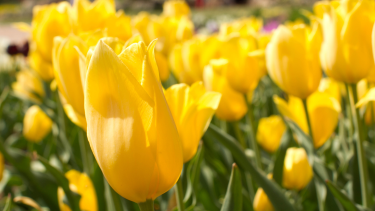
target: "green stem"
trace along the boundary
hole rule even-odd
[[[368,189],[368,173],[367,164],[363,147],[363,143],[365,139],[361,130],[362,128],[359,112],[359,111],[360,110],[355,108],[355,103],[358,101],[357,90],[356,84],[350,84],[350,89],[351,87],[349,94],[350,100],[350,104],[352,111],[353,116],[352,117],[357,134],[357,139],[355,140],[357,153],[356,152],[358,163],[360,179],[362,204],[365,208],[369,208],[370,202],[370,197]]]
[[[141,211],[154,211],[154,201],[151,199],[149,199],[144,202],[138,203],[140,210]]]
[[[311,136],[312,141],[314,141],[313,136],[312,130],[310,117],[308,111],[307,99],[302,99],[303,104],[306,118],[308,126],[309,132],[310,138]]]
[[[179,211],[184,211],[184,205],[183,198],[184,198],[183,194],[183,190],[182,181],[180,177],[176,184],[175,189],[177,201],[177,206]]]
[[[90,175],[89,165],[88,161],[88,157],[87,153],[85,140],[84,136],[86,136],[86,134],[80,127],[79,129],[79,143],[81,155],[83,168],[84,172],[88,175]]]
[[[113,203],[113,205],[115,209],[115,211],[123,211],[123,209],[121,201],[119,197],[120,197],[113,189],[108,183],[107,183],[110,189],[111,196]]]
[[[255,135],[254,120],[253,112],[251,103],[248,103],[248,111],[246,115],[246,122],[248,126],[248,132],[247,134],[249,142],[249,147],[250,145],[253,151],[254,151],[256,163],[258,168],[263,169],[261,159],[260,151],[256,141]],[[245,94],[246,102],[248,102],[247,97]]]
[[[232,123],[235,134],[239,142],[243,148],[244,149],[246,149],[247,148],[246,143],[241,130],[239,126],[239,122],[234,122]]]

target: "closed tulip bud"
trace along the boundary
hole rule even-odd
[[[322,67],[328,76],[333,78],[338,81],[348,83],[356,83],[362,79],[367,77],[374,65],[373,55],[371,47],[371,33],[375,18],[375,6],[373,1],[369,0],[345,0],[338,2],[317,2],[314,6],[314,11],[317,17],[321,19],[324,40],[322,44],[320,55]]]
[[[306,152],[303,148],[299,148],[291,147],[293,148],[288,148],[285,157],[284,161],[283,174],[283,187],[290,189],[299,190],[304,189],[311,180],[313,176],[313,170],[308,160]]]
[[[31,69],[35,71],[44,81],[50,81],[54,78],[54,74],[52,64],[51,62],[43,59],[41,55],[38,51],[34,50],[35,51],[31,51],[28,57],[28,59]]]
[[[69,187],[71,191],[76,193],[80,195],[80,199],[79,204],[80,210],[91,211],[96,211],[98,210],[97,199],[95,189],[92,182],[88,176],[84,173],[81,173],[73,169],[64,174],[67,179],[68,179],[69,183]],[[64,191],[60,186],[58,189],[57,195],[58,193],[58,199],[59,207],[61,211],[71,211],[71,210],[68,205],[64,203],[64,199],[65,195]]]
[[[256,193],[254,197],[253,205],[254,211],[274,211],[273,205],[272,204],[268,197],[262,188],[258,188]],[[269,174],[267,175],[268,179],[272,179],[272,174]]]
[[[316,92],[307,99],[308,114],[309,113],[314,141],[314,147],[318,148],[324,144],[329,138],[336,128],[341,111],[341,107],[339,102],[333,97],[326,93]],[[283,116],[292,120],[306,133],[308,133],[308,127],[303,105],[302,100],[292,96],[289,96],[289,100],[288,103],[282,99],[278,97],[274,97],[274,101],[276,104],[279,111]]]
[[[328,94],[332,97],[334,97],[337,101],[337,102],[341,103],[341,98],[340,83],[331,78],[327,77],[326,78],[322,78],[318,89],[319,92],[323,92]]]
[[[203,78],[204,84],[207,90],[221,93],[222,95],[220,103],[218,108],[216,112],[216,116],[221,119],[229,121],[236,121],[242,118],[246,114],[247,110],[247,105],[243,94],[234,90],[230,85],[225,76],[226,72],[228,68],[228,60],[224,59],[216,59],[210,61],[210,64],[205,67],[204,72]]]
[[[32,105],[26,112],[23,121],[23,134],[25,138],[29,141],[37,143],[39,142],[51,131],[52,127],[52,120],[41,110],[39,106],[35,105]]]
[[[163,5],[163,15],[168,16],[180,17],[181,16],[189,16],[190,14],[190,9],[187,3],[183,0],[167,0],[169,1],[165,1]]]
[[[143,42],[131,44],[118,55],[106,44],[101,39],[92,53],[88,67],[85,86],[85,108],[87,124],[87,133],[89,142],[94,155],[106,179],[113,189],[123,197],[132,201],[139,203],[154,199],[172,188],[180,176],[183,163],[183,156],[181,143],[176,126],[164,96],[154,55],[155,40],[147,48]]]
[[[62,2],[57,4],[44,5],[40,6],[35,6],[33,10],[32,28],[32,38],[35,42],[37,51],[40,53],[41,58],[47,62],[51,63],[52,59],[53,38],[56,36],[60,36],[64,37],[68,35],[72,31],[71,20],[70,13],[71,15],[71,8],[69,2]]]
[[[72,34],[67,37],[68,38],[55,37],[54,41],[53,56],[53,67],[54,65],[55,78],[61,98],[63,98],[62,102],[64,102],[63,106],[65,111],[67,115],[71,120],[71,121],[85,130],[87,126],[85,118],[83,90],[83,86],[81,76],[79,61],[79,54],[76,49],[77,48],[82,50],[83,54],[86,54],[88,48],[82,39]]]
[[[184,163],[190,160],[196,153],[199,142],[206,130],[220,102],[221,94],[216,92],[206,91],[206,90],[202,82],[196,82],[190,87],[185,84],[179,84],[169,87],[165,92],[165,96],[174,119],[182,142],[183,149]]]
[[[30,100],[36,103],[41,103],[42,99],[45,95],[45,91],[44,90],[42,81],[39,78],[35,73],[29,70],[22,70],[16,74],[16,82],[12,83],[12,88],[15,94],[20,97],[26,99]]]
[[[281,139],[286,129],[286,127],[281,117],[276,115],[271,115],[273,116],[262,118],[260,119],[256,136],[257,141],[262,147],[264,149],[267,151],[272,153],[276,151],[280,145]]]
[[[266,51],[266,60],[268,73],[273,81],[284,91],[294,96],[304,99],[314,92],[318,87],[322,74],[319,61],[319,48],[321,40],[318,31],[318,26],[311,29],[304,25],[298,25],[292,28],[288,28],[282,25],[276,29]]]

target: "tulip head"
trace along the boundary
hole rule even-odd
[[[341,102],[341,98],[340,83],[333,79],[328,77],[324,78],[322,78],[318,89],[319,92],[323,92],[329,94],[330,96],[335,98],[339,103]]]
[[[216,116],[221,119],[229,121],[236,121],[242,118],[246,114],[247,110],[247,106],[244,95],[238,92],[231,87],[225,76],[226,72],[228,68],[228,60],[224,59],[216,59],[210,61],[210,64],[205,67],[204,72],[203,78],[204,84],[207,90],[221,93],[222,95],[218,109],[216,111]]]
[[[307,185],[311,180],[313,176],[313,171],[311,166],[308,160],[306,152],[303,148],[299,148],[291,147],[293,148],[288,148],[285,157],[283,171],[283,187],[290,189],[300,190],[307,186]]]
[[[281,25],[276,30],[266,50],[266,61],[268,73],[274,82],[284,91],[294,96],[304,99],[314,92],[318,88],[320,80],[322,76],[319,60],[319,52],[320,38],[317,27],[311,29],[304,25],[299,25],[289,28]]]
[[[68,179],[69,183],[69,187],[71,191],[76,193],[80,195],[80,197],[79,206],[81,210],[90,211],[97,211],[98,209],[96,194],[95,189],[92,182],[88,176],[84,173],[81,173],[73,169],[64,174],[67,179]],[[68,205],[65,204],[63,200],[65,196],[64,190],[60,187],[58,189],[58,199],[59,207],[61,211],[71,211],[71,210]]]
[[[159,52],[155,52],[155,58],[159,71],[160,80],[163,82],[167,80],[168,80],[169,76],[170,76],[170,72],[167,59],[166,58],[163,54]]]
[[[178,17],[183,16],[189,16],[190,14],[190,9],[187,3],[183,0],[167,0],[169,1],[165,1],[163,5],[163,15],[168,16]]]
[[[37,143],[39,142],[51,131],[53,122],[52,121],[40,108],[40,107],[36,105],[32,105],[26,112],[23,121],[23,134],[25,138],[29,141]]]
[[[276,151],[280,145],[281,139],[286,129],[286,127],[281,117],[276,115],[271,116],[263,118],[260,119],[258,128],[256,136],[257,140],[258,143],[267,151],[272,153]]]
[[[374,65],[374,61],[371,46],[371,33],[375,18],[375,6],[373,1],[367,0],[360,1],[358,0],[347,0],[338,2],[317,2],[314,6],[315,15],[321,20],[324,37],[320,54],[321,64],[324,70],[328,76],[333,78],[338,81],[348,83],[356,83],[360,80],[367,77]]]
[[[169,87],[165,92],[165,96],[174,119],[182,142],[183,149],[184,163],[190,160],[196,153],[200,139],[207,129],[215,112],[219,105],[221,94],[216,92],[208,91],[204,87],[202,82],[196,82],[190,87],[185,84],[179,84]]]
[[[88,139],[94,155],[106,179],[113,189],[123,197],[137,203],[144,202],[149,199],[154,199],[172,188],[180,176],[183,163],[183,156],[181,143],[176,126],[164,96],[154,55],[155,40],[147,48],[142,41],[130,45],[118,55],[101,39],[90,56],[84,91]]]
[[[44,90],[42,81],[39,78],[35,73],[29,70],[22,70],[16,74],[16,82],[12,83],[12,88],[15,94],[20,97],[26,99],[30,100],[36,103],[41,103],[42,99],[45,95],[45,91]]]
[[[44,60],[40,53],[36,50],[32,50],[29,54],[28,59],[31,69],[35,71],[44,81],[50,81],[54,78],[54,74],[52,64],[50,61]]]

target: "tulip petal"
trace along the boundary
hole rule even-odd
[[[360,99],[358,103],[356,105],[357,108],[361,107],[370,102],[371,101],[375,101],[375,88],[371,88],[365,95],[364,97]]]

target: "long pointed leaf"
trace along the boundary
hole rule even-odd
[[[242,190],[241,173],[236,164],[233,164],[230,180],[228,186],[223,205],[222,206],[221,211],[241,211],[242,209],[242,198],[243,200],[242,194]]]

